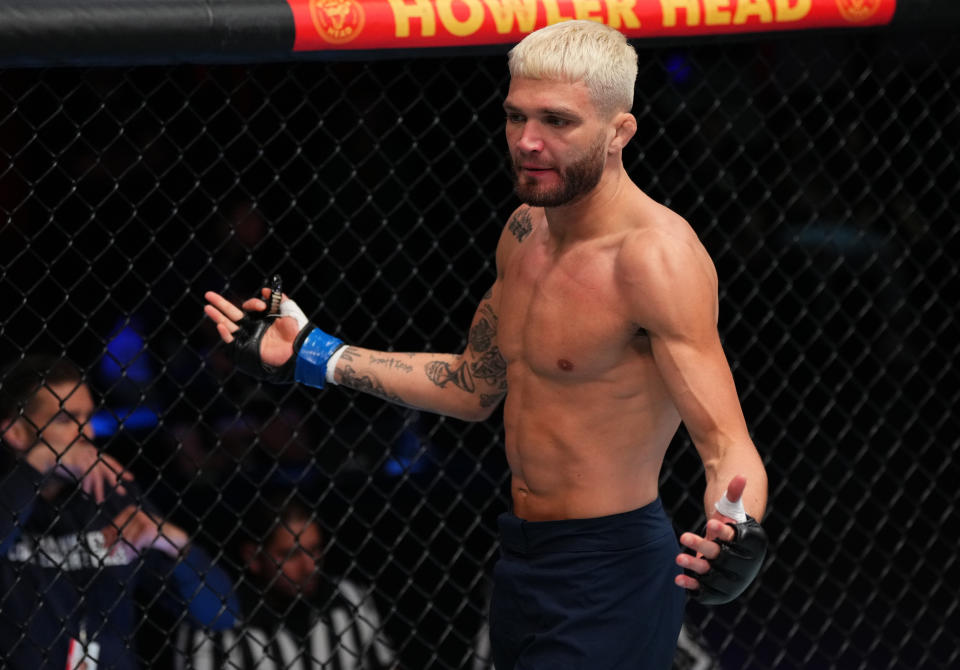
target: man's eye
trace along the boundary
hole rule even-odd
[[[508,123],[521,123],[525,120],[522,115],[514,113],[506,113],[506,119]]]
[[[546,123],[554,127],[562,127],[566,126],[569,122],[565,119],[557,117],[549,117],[546,119]]]

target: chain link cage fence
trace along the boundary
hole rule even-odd
[[[400,668],[483,668],[487,578],[497,553],[495,517],[506,508],[508,485],[498,417],[473,425],[403,409],[346,390],[263,385],[235,372],[202,312],[204,290],[214,290],[240,301],[275,272],[314,321],[350,342],[387,350],[456,350],[494,273],[492,250],[515,200],[506,166],[500,105],[508,83],[503,52],[478,55],[315,63],[20,69],[0,70],[0,248],[3,307],[2,348],[8,363],[37,350],[66,355],[81,366],[98,399],[96,443],[135,474],[141,500],[192,536],[235,581],[244,582],[245,560],[233,550],[253,510],[279,511],[294,498],[313,512],[324,530],[323,574],[366,587]],[[691,221],[715,260],[721,280],[721,329],[749,423],[770,475],[769,556],[761,576],[742,599],[714,609],[691,603],[677,668],[957,668],[958,402],[956,297],[960,254],[960,42],[947,32],[866,32],[639,46],[641,64],[635,109],[641,129],[624,156],[638,186]],[[662,496],[679,531],[702,524],[702,469],[682,428],[662,472]],[[185,619],[162,620],[147,597],[140,602],[132,645],[146,668],[185,663],[170,647]],[[31,639],[30,616],[0,592],[0,611],[22,621],[23,641]],[[228,668],[229,647],[216,656]]]

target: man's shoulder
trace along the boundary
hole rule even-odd
[[[544,221],[543,209],[522,204],[513,211],[507,219],[502,229],[496,248],[496,261],[499,275],[503,271],[512,255],[527,242],[535,230]]]
[[[501,243],[506,242],[521,243],[526,240],[533,231],[538,222],[542,217],[543,209],[530,206],[526,204],[522,204],[515,209],[507,219],[501,237]]]
[[[691,263],[696,265],[713,264],[696,232],[685,219],[668,208],[658,205],[635,215],[636,221],[624,237],[619,249],[619,264],[625,272],[650,271],[658,272],[660,267],[690,267]]]
[[[625,236],[619,249],[616,265],[617,281],[622,288],[629,303],[645,313],[656,312],[669,305],[675,305],[677,295],[715,295],[717,278],[713,261],[692,226],[682,217],[663,205],[647,210],[645,216]]]

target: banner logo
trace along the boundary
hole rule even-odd
[[[852,23],[857,23],[865,21],[872,17],[880,7],[882,0],[836,0],[837,6],[843,18]]]
[[[310,0],[310,9],[313,22],[320,36],[326,41],[332,44],[343,44],[352,40],[358,36],[364,28],[365,16],[362,5],[355,0]]]

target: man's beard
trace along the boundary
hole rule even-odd
[[[521,166],[518,160],[512,158],[515,194],[526,204],[537,207],[557,207],[568,204],[594,189],[601,179],[605,165],[605,155],[603,137],[581,158],[559,172],[560,182],[557,186],[550,188],[540,186],[532,181],[521,183]]]

